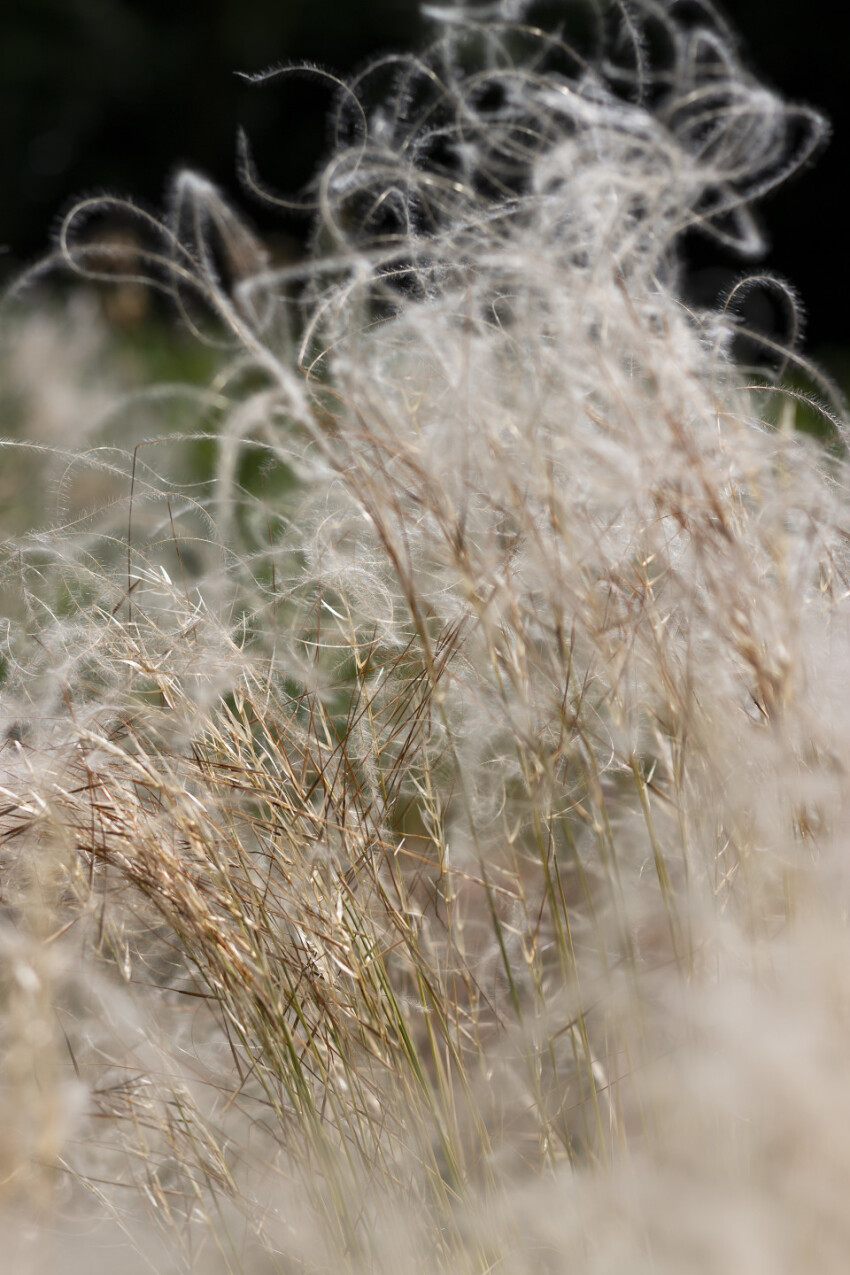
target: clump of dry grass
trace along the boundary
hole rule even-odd
[[[712,9],[645,2],[597,12],[581,48],[536,26],[526,4],[434,9],[435,43],[418,57],[387,57],[339,92],[335,154],[315,183],[316,259],[279,271],[219,194],[194,173],[181,175],[163,225],[138,211],[138,273],[169,293],[201,336],[232,347],[210,389],[188,395],[181,429],[154,429],[176,392],[144,397],[150,434],[111,432],[82,456],[109,489],[97,510],[3,545],[4,587],[14,597],[4,649],[2,1091],[10,1112],[1,1190],[41,1236],[85,1216],[81,1254],[121,1233],[160,1270],[785,1270],[842,1268],[847,999],[845,898],[847,528],[843,418],[825,405],[834,448],[794,434],[794,396],[732,361],[740,286],[716,309],[698,313],[681,301],[676,244],[692,226],[752,253],[760,246],[751,203],[811,154],[825,128],[814,111],[785,104],[749,77]],[[80,274],[112,273],[85,227],[109,201],[89,201],[67,217],[58,252]],[[212,473],[192,472],[193,448],[216,443]],[[766,357],[805,360],[769,338]]]

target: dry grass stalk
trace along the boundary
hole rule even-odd
[[[4,647],[2,1080],[8,1114],[1,1190],[42,1235],[90,1195],[88,1217],[119,1228],[163,1270],[840,1270],[847,1245],[837,1188],[850,1169],[841,1139],[847,1002],[844,844],[847,536],[843,418],[824,406],[834,448],[793,433],[794,396],[733,361],[740,287],[718,309],[696,312],[682,302],[676,244],[694,225],[749,254],[761,246],[751,204],[809,156],[825,130],[814,111],[786,105],[750,78],[716,14],[653,1],[604,7],[582,48],[536,26],[527,4],[435,8],[436,42],[418,58],[387,58],[339,93],[336,152],[315,185],[317,257],[277,272],[236,215],[203,178],[181,174],[164,224],[135,210],[134,269],[170,295],[199,335],[233,347],[210,389],[184,396],[185,423],[156,429],[175,395],[142,396],[149,434],[110,432],[83,455],[108,491],[97,508],[2,546],[10,618]],[[110,201],[86,201],[66,218],[58,253],[79,274],[117,273],[84,228]],[[798,353],[766,338],[767,359],[790,360],[829,393]],[[193,451],[216,440],[208,476],[192,470]]]

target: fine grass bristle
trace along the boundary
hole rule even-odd
[[[9,295],[3,372],[16,423],[0,482],[14,513],[0,556],[4,622],[0,652],[0,1219],[19,1271],[276,1272],[757,1272],[844,1271],[850,1236],[844,1203],[850,1172],[845,1126],[850,947],[846,861],[850,674],[846,422],[839,394],[797,348],[799,308],[792,290],[767,273],[747,277],[706,310],[686,304],[680,241],[694,230],[752,257],[764,248],[752,205],[813,155],[827,129],[815,110],[785,102],[752,78],[714,6],[649,0],[562,7],[556,30],[525,0],[428,8],[434,41],[418,55],[388,55],[338,89],[333,154],[300,203],[315,214],[314,252],[306,263],[278,267],[253,231],[204,177],[180,173],[162,221],[122,200],[86,199],[65,217],[53,259],[82,280],[164,292],[191,332],[214,351],[203,384],[149,383],[82,290],[64,314],[44,303],[20,314],[32,274]],[[778,295],[789,317],[788,339],[747,329],[741,302],[757,286]],[[135,238],[93,233],[116,208]],[[801,404],[823,421],[819,440],[794,427]],[[245,182],[263,188],[244,141]]]

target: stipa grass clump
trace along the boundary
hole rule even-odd
[[[13,1136],[4,1142],[3,1191],[37,1236],[74,1229],[83,1259],[120,1236],[164,1270],[729,1270],[843,1269],[847,1007],[845,827],[847,530],[843,417],[821,405],[832,446],[794,433],[799,393],[779,388],[789,359],[813,381],[812,403],[832,394],[789,343],[768,335],[757,377],[734,360],[743,294],[756,285],[775,290],[795,317],[794,297],[768,275],[742,282],[712,310],[685,304],[678,257],[682,234],[696,229],[752,256],[762,248],[751,204],[811,156],[825,130],[813,110],[789,106],[750,77],[713,8],[647,2],[592,10],[566,5],[551,30],[525,4],[430,8],[435,40],[419,56],[388,55],[338,91],[334,154],[312,185],[316,251],[308,264],[281,268],[204,178],[181,174],[164,222],[122,203],[135,225],[130,275],[168,293],[197,335],[224,348],[209,387],[136,392],[67,464],[99,475],[97,508],[66,500],[67,521],[2,546],[9,619],[3,654],[3,1092]],[[78,274],[113,278],[127,260],[94,233],[111,201],[90,200],[67,216],[57,253]],[[245,181],[262,187],[244,142]],[[35,1239],[18,1260],[46,1261]]]

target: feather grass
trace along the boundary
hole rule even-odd
[[[743,283],[713,310],[684,303],[678,245],[691,228],[752,254],[762,247],[751,205],[809,157],[826,132],[816,111],[786,104],[751,78],[714,8],[644,0],[589,9],[581,43],[539,25],[527,3],[434,8],[435,41],[418,56],[387,56],[339,91],[335,152],[307,195],[316,210],[315,258],[278,270],[247,226],[203,177],[181,173],[165,221],[122,203],[140,236],[129,275],[167,293],[198,337],[222,347],[220,372],[203,392],[133,395],[82,446],[49,453],[98,478],[95,507],[62,506],[58,524],[4,542],[2,833],[3,1196],[32,1220],[18,1260],[39,1269],[51,1231],[86,1261],[121,1234],[139,1261],[172,1271],[800,1270],[843,1270],[845,947],[847,513],[844,409],[792,341],[765,336],[758,376],[732,359]],[[89,230],[111,201],[86,200],[65,218],[56,255],[88,280],[126,269]],[[795,395],[780,380],[789,362],[811,381],[834,446],[794,432]],[[6,454],[41,461],[40,443],[21,439]],[[186,415],[177,429],[156,427],[176,402]],[[215,446],[206,474],[191,458]],[[246,181],[261,184],[244,146]]]

